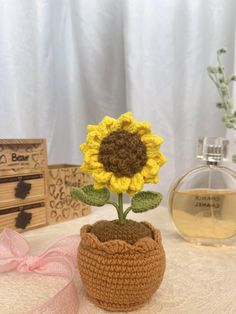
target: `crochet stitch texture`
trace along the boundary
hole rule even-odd
[[[141,171],[146,164],[147,161],[146,148],[145,144],[141,140],[139,134],[132,134],[124,130],[113,132],[102,140],[99,150],[98,160],[102,163],[106,171],[114,173],[117,177],[121,177],[125,176],[131,178],[137,173]]]
[[[93,303],[107,310],[114,311],[127,311],[134,310],[147,301],[158,288],[162,281],[165,269],[165,255],[161,240],[160,232],[147,222],[142,222],[153,232],[153,239],[149,237],[145,237],[139,240],[133,245],[121,240],[113,240],[106,242],[100,242],[94,234],[90,233],[91,225],[85,225],[81,230],[81,240],[78,251],[78,265],[80,273],[86,292]]]
[[[152,238],[152,232],[145,224],[137,222],[133,220],[127,220],[125,224],[124,225],[120,225],[118,220],[109,221],[105,220],[101,220],[93,224],[91,229],[90,232],[96,235],[96,236],[101,242],[105,242],[111,240],[117,240],[117,239],[125,241],[130,244],[134,244],[136,242],[140,239],[145,237],[149,237]]]
[[[93,178],[95,189],[101,189],[105,187],[117,195],[126,192],[130,195],[134,195],[137,192],[142,190],[145,183],[158,183],[158,174],[161,166],[165,163],[166,159],[160,150],[160,146],[164,140],[159,135],[153,135],[150,123],[146,122],[139,122],[135,120],[131,112],[123,113],[117,120],[106,115],[98,125],[88,125],[87,130],[87,135],[85,143],[81,144],[80,148],[84,156],[84,161],[80,169],[89,173]]]

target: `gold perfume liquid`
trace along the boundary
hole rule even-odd
[[[171,213],[174,221],[177,228],[183,236],[192,242],[204,241],[204,239],[224,240],[236,237],[236,190],[222,189],[201,189],[196,188],[186,190],[176,191],[173,193],[171,203]]]

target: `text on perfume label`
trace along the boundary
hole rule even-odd
[[[220,201],[220,196],[212,195],[208,196],[210,195],[205,196],[197,195],[196,197],[195,195],[195,200],[198,201]]]
[[[195,205],[195,207],[199,207],[212,208],[220,208],[220,203],[210,203],[204,202],[206,203],[202,202],[196,202]]]
[[[204,196],[198,195],[196,196],[195,197],[195,207],[213,208],[215,208],[219,209],[221,205],[220,202],[222,197],[214,195],[210,195]]]

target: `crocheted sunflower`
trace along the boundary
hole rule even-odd
[[[160,146],[164,140],[160,136],[152,134],[151,125],[147,122],[137,122],[131,113],[127,112],[116,119],[106,116],[103,119],[98,125],[89,125],[87,128],[87,135],[86,142],[80,146],[81,150],[84,155],[84,162],[80,168],[84,171],[90,173],[94,181],[94,185],[90,185],[80,189],[73,187],[70,194],[76,199],[80,199],[84,203],[97,206],[102,206],[109,203],[115,206],[117,210],[120,223],[124,225],[127,214],[131,210],[138,212],[142,212],[154,208],[159,205],[162,198],[161,193],[151,192],[138,192],[143,189],[144,183],[157,183],[159,170],[166,160],[164,155],[160,151]],[[122,195],[126,192],[132,196],[131,206],[123,213],[123,200]],[[110,194],[109,190],[118,195],[118,204],[110,200]]]
[[[142,190],[144,183],[158,183],[158,174],[160,167],[165,163],[165,157],[160,151],[160,146],[163,140],[160,136],[154,135],[153,136],[150,123],[146,122],[137,122],[133,117],[132,113],[129,112],[122,115],[117,119],[106,116],[97,126],[89,125],[87,128],[88,133],[86,142],[80,146],[81,150],[84,154],[84,163],[81,167],[82,170],[91,174],[94,180],[94,189],[100,189],[107,186],[113,192],[118,194],[126,192],[131,195],[138,191]]]

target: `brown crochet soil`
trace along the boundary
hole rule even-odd
[[[153,235],[151,230],[145,225],[141,222],[137,222],[132,220],[127,220],[125,224],[124,225],[120,225],[118,220],[109,221],[103,220],[95,223],[91,228],[90,233],[92,233],[102,242],[106,242],[112,240],[123,240],[132,245],[142,238],[147,237],[153,238]]]

